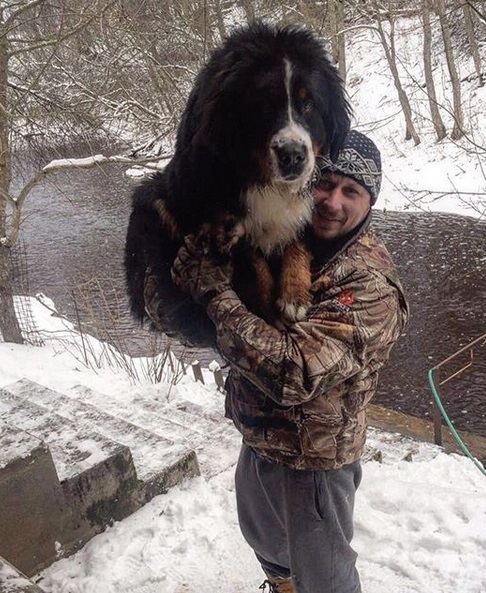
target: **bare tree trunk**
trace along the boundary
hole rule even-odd
[[[23,340],[18,321],[16,316],[11,288],[9,249],[0,244],[0,332],[5,342],[10,342],[22,344]]]
[[[342,80],[346,81],[346,66],[345,43],[345,36],[343,32],[341,32],[343,28],[343,4],[341,1],[333,0],[328,0],[328,10],[329,32],[330,36],[332,57],[335,63],[337,63]]]
[[[483,26],[483,27],[486,26],[486,13],[485,11],[481,12],[474,4],[475,3],[471,0],[466,0],[466,2],[465,2],[473,13],[474,13],[476,17]],[[483,4],[483,0],[481,0],[481,4]]]
[[[252,0],[241,0],[240,3],[245,13],[247,22],[249,23],[255,20],[255,8],[254,4]]]
[[[429,4],[430,0],[423,0],[422,5],[422,13],[424,36],[424,70],[429,106],[432,120],[438,141],[442,140],[446,135],[446,129],[439,112],[431,61],[431,39],[432,37],[430,21],[430,8]]]
[[[445,9],[444,0],[436,0],[436,7],[440,22],[447,63],[452,86],[453,98],[454,126],[450,137],[454,140],[461,138],[464,134],[464,122],[462,110],[461,88],[459,76],[456,67],[453,53],[451,35],[447,20]]]
[[[377,26],[380,37],[394,82],[405,119],[406,127],[405,140],[413,139],[415,145],[420,144],[420,138],[414,127],[412,116],[412,110],[407,96],[402,86],[396,62],[394,38],[394,22],[390,18],[390,25],[391,27],[389,44],[381,21],[378,15],[377,22]]]
[[[227,34],[222,10],[221,0],[215,0],[213,10],[214,10],[215,18],[220,38],[223,39],[225,38]]]
[[[462,6],[466,28],[468,39],[468,41],[476,72],[478,79],[478,86],[484,86],[484,79],[481,67],[481,60],[478,47],[477,40],[474,33],[474,25],[469,4],[465,3]]]
[[[339,47],[338,52],[338,65],[341,76],[344,82],[346,79],[347,72],[346,57],[346,44],[345,33],[343,32],[344,26],[344,3],[340,1],[337,5],[338,42]]]
[[[10,186],[10,154],[8,128],[7,93],[7,64],[8,60],[6,34],[4,23],[0,21],[0,332],[5,342],[23,343],[21,332],[15,312],[11,284],[9,248],[2,244],[1,240],[6,234],[6,218],[7,202]]]

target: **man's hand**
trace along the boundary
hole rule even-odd
[[[212,253],[210,247],[211,241],[207,232],[202,231],[198,236],[188,235],[185,239],[184,245],[180,248],[171,270],[172,280],[177,287],[192,296],[194,300],[206,306],[213,297],[231,287],[231,282],[233,267],[230,256]]]

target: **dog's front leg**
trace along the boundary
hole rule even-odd
[[[279,279],[277,307],[285,320],[292,322],[303,320],[311,303],[310,289],[311,287],[311,273],[310,269],[311,261],[311,254],[301,242],[294,242],[286,247],[283,253],[281,271]]]

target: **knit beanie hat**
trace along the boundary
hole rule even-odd
[[[355,130],[351,130],[345,140],[344,145],[338,156],[337,160],[333,162],[327,157],[318,156],[316,165],[319,169],[319,178],[324,173],[328,171],[346,176],[351,178],[362,186],[369,192],[372,206],[376,201],[380,190],[382,177],[381,162],[380,152],[372,140],[363,134]]]

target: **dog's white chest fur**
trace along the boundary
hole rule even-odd
[[[250,239],[252,244],[260,248],[266,256],[283,250],[285,246],[295,240],[306,224],[310,222],[312,216],[313,198],[311,193],[305,190],[298,193],[274,186],[267,187],[256,187],[249,190],[243,198],[247,213],[243,221],[245,233]]]

